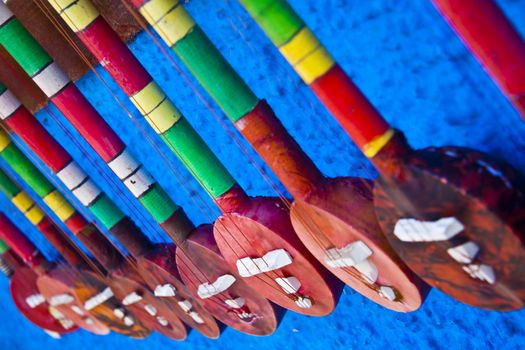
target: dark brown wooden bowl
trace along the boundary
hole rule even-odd
[[[214,238],[212,225],[201,225],[177,248],[177,264],[182,279],[192,294],[219,320],[225,324],[241,332],[253,335],[262,336],[271,335],[276,329],[282,314],[282,309],[277,308],[244,281],[228,264],[221,255]],[[225,291],[213,297],[205,299],[200,299],[197,294],[198,286],[203,283],[214,283],[220,276],[229,275],[235,277],[235,282]],[[225,303],[227,299],[244,298],[244,306],[239,309],[230,307]]]
[[[469,305],[491,310],[508,311],[523,308],[525,299],[525,249],[524,244],[525,222],[525,202],[523,192],[523,179],[509,166],[501,163],[478,151],[454,147],[429,148],[409,153],[388,165],[389,177],[380,177],[374,190],[376,210],[379,222],[392,246],[409,267],[428,283],[456,299]],[[455,217],[465,228],[450,240],[419,242],[402,242],[393,232],[398,219],[413,218],[423,221],[433,221],[448,217]],[[457,262],[446,250],[472,241],[480,248],[471,262]],[[470,265],[487,265],[493,269],[495,280],[474,278],[464,270]],[[380,157],[388,158],[390,150],[386,149]],[[419,232],[418,240],[429,232]]]

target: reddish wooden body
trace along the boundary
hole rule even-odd
[[[496,83],[518,110],[525,119],[525,42],[494,0],[432,0],[435,5]]]
[[[428,283],[455,298],[470,305],[493,310],[508,311],[523,308],[525,301],[525,236],[525,197],[520,189],[524,182],[512,168],[494,161],[480,152],[468,149],[448,147],[439,149],[431,148],[409,152],[398,134],[398,140],[384,149],[375,160],[385,175],[379,179],[375,188],[376,210],[380,224],[393,247],[408,265]],[[399,218],[415,218],[419,220],[436,220],[445,217],[456,217],[466,228],[453,240],[436,242],[402,242],[393,233],[394,226]],[[489,264],[495,271],[496,283],[492,285],[482,280],[473,278],[463,270],[463,265],[456,261],[447,253],[447,249],[470,240],[481,248],[472,264]]]
[[[257,197],[253,198],[246,197],[237,202],[233,211],[226,210],[217,220],[214,225],[214,232],[215,240],[225,260],[235,269],[237,260],[246,257],[258,258],[270,251],[278,249],[285,249],[291,256],[294,263],[276,270],[243,279],[264,296],[282,306],[297,312],[315,316],[323,316],[333,312],[342,289],[342,284],[332,276],[328,274],[324,268],[304,247],[298,238],[291,224],[289,211],[278,198]],[[297,276],[301,283],[301,287],[297,294],[308,297],[312,302],[312,307],[308,309],[301,308],[295,303],[296,297],[285,293],[273,279],[281,277]]]
[[[272,229],[297,247],[301,246],[293,234],[293,228],[301,241],[320,262],[340,279],[350,286],[375,302],[396,311],[408,312],[418,309],[426,294],[426,287],[406,266],[390,247],[377,222],[374,212],[370,181],[354,178],[344,178],[326,179],[284,128],[265,101],[261,101],[250,113],[237,122],[236,126],[267,163],[289,191],[295,198],[290,210],[292,229],[287,209],[276,210],[277,201],[256,199],[230,217],[220,219],[221,225],[226,225],[231,233],[238,237],[238,242],[243,240],[240,230],[246,235],[254,232],[266,237],[273,237],[265,226],[269,224]],[[366,282],[354,268],[332,268],[326,262],[327,255],[326,251],[331,248],[341,248],[357,240],[363,240],[374,252],[373,261],[379,271],[379,279],[377,283],[395,288],[400,296],[395,302],[384,298],[377,292],[378,285]],[[224,238],[216,237],[219,245],[228,260],[233,261],[237,259],[232,252],[228,253],[226,243],[236,247],[235,242],[223,242]],[[326,312],[335,305],[335,300],[326,294],[322,299],[331,302],[323,307]],[[262,250],[262,242],[251,243],[248,252],[255,255],[255,246]],[[310,276],[313,286],[320,277],[308,272],[299,275]],[[238,213],[251,217],[262,223],[259,227],[252,220],[238,217]],[[221,236],[228,238],[228,231]],[[313,259],[308,253],[304,258]],[[287,274],[293,271],[283,271]]]
[[[60,322],[49,313],[49,304],[45,302],[33,308],[32,308],[27,304],[26,299],[30,296],[35,295],[40,293],[37,287],[36,283],[38,275],[29,268],[21,266],[22,267],[16,268],[10,282],[10,292],[13,300],[18,310],[31,322],[42,329],[63,334],[74,332],[79,328],[76,324],[69,328],[68,329],[64,328]]]
[[[142,278],[126,262],[119,268],[111,271],[110,276],[112,289],[117,299],[122,300],[128,295],[133,292],[139,294],[143,299],[136,303],[126,306],[145,326],[171,339],[178,340],[185,340],[187,336],[187,332],[186,327],[177,314],[170,305],[163,302],[162,299],[155,297],[148,287],[142,282]],[[153,306],[158,312],[157,316],[153,316],[146,311],[146,306]],[[164,326],[160,324],[156,317],[161,317],[167,321],[168,325]]]
[[[176,252],[177,263],[181,277],[192,294],[212,312],[218,320],[239,331],[253,335],[264,336],[272,334],[276,329],[280,319],[282,310],[276,308],[267,300],[261,296],[230,268],[220,253],[215,241],[211,225],[204,225],[197,228],[184,242],[180,244]],[[213,283],[219,277],[228,273],[236,278],[235,283],[224,292],[214,297],[206,299],[200,299],[197,294],[198,285],[205,282]],[[240,309],[227,308],[223,300],[241,297],[245,299],[245,306]],[[252,315],[244,319],[240,317],[241,312]]]

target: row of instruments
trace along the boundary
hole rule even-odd
[[[196,227],[174,199],[186,192],[168,194],[103,117],[4,3],[0,3],[0,44],[40,89],[29,94],[44,93],[116,176],[105,178],[115,189],[120,181],[134,198],[121,210],[8,88],[0,84],[0,156],[17,175],[16,179],[0,170],[0,189],[58,251],[63,258],[50,262],[9,218],[7,210],[0,214],[1,270],[10,277],[11,296],[21,313],[34,324],[54,334],[65,334],[80,328],[99,335],[112,331],[140,339],[155,331],[175,340],[184,340],[189,327],[212,339],[220,335],[220,322],[248,335],[269,335],[276,331],[284,309],[311,316],[324,316],[333,312],[345,284],[383,307],[400,312],[416,312],[433,286],[459,301],[475,307],[498,311],[520,310],[525,304],[525,203],[523,179],[512,167],[475,150],[458,147],[412,149],[401,131],[393,129],[347,75],[286,0],[239,0],[304,82],[332,114],[380,174],[374,181],[353,176],[326,178],[281,123],[266,100],[259,98],[241,78],[178,0],[125,0],[129,13],[160,37],[215,101],[235,127],[271,169],[293,198],[278,192],[275,197],[251,196],[244,190],[102,16],[90,0],[46,0],[62,19],[53,23],[66,35],[70,29],[125,93],[147,123],[202,186],[222,213],[213,223]],[[525,44],[492,0],[433,0],[515,106],[525,114]],[[168,238],[156,244],[128,215],[143,206]],[[167,168],[175,172],[174,165],[157,149]],[[45,0],[33,0],[34,5],[46,12]],[[31,153],[20,151],[19,139]],[[68,230],[64,231],[53,221],[58,219]],[[26,186],[34,191],[30,195],[21,189]],[[119,241],[125,253],[111,241]],[[135,111],[125,111],[135,120]],[[13,65],[2,58],[1,65]],[[70,141],[79,146],[73,134]]]

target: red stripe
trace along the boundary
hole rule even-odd
[[[98,113],[90,103],[73,83],[52,98],[52,101],[63,114],[103,159],[107,163],[120,153],[124,149],[125,145],[117,135]]]
[[[81,40],[97,59],[102,63],[104,67],[125,92],[129,97],[142,89],[152,80],[152,78],[123,42],[102,17],[99,17],[83,31],[77,34]]]
[[[519,95],[525,93],[525,43],[516,30],[495,2],[491,0],[433,0],[436,6],[454,29],[500,87],[509,95]]]
[[[3,214],[0,214],[0,236],[7,244],[22,260],[31,267],[38,267],[45,259],[32,242]]]
[[[72,158],[67,152],[47,131],[39,122],[25,107],[21,106],[18,110],[7,119],[6,123],[30,148],[53,172],[57,172],[70,163]]]
[[[83,229],[89,225],[87,221],[79,212],[75,212],[69,219],[64,222],[67,227],[72,231],[75,236]]]
[[[388,124],[374,107],[340,67],[339,65],[335,65],[324,75],[313,82],[310,86],[312,90],[339,122],[343,128],[351,137],[361,150],[362,148],[374,138],[385,133],[389,128]]]
[[[130,0],[131,3],[138,8],[142,7],[145,4],[151,0]]]

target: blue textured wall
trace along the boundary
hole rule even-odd
[[[475,147],[507,160],[525,172],[525,125],[472,57],[427,0],[291,0],[293,5],[364,92],[394,126],[403,130],[414,147],[451,144]],[[525,311],[504,314],[478,310],[461,304],[434,289],[420,311],[404,315],[385,310],[346,288],[336,311],[330,317],[312,318],[288,312],[275,335],[265,338],[254,338],[229,329],[216,341],[207,340],[194,331],[185,343],[175,343],[155,334],[143,341],[132,340],[116,334],[100,337],[81,331],[57,341],[50,338],[20,316],[9,297],[7,279],[0,277],[0,344],[7,349],[79,349],[89,346],[95,349],[162,349],[168,347],[183,349],[250,349],[254,348],[307,349],[365,348],[374,349],[397,348],[487,348],[510,349],[524,348]],[[261,98],[266,97],[291,132],[324,172],[329,176],[354,175],[374,177],[373,171],[350,141],[284,61],[235,0],[191,0],[186,7]],[[130,46],[240,182],[252,194],[274,194],[247,158],[219,125],[205,105],[176,73],[175,69],[147,35],[143,32]],[[182,204],[197,224],[209,221],[218,213],[199,209],[184,192],[175,176],[168,171],[143,133],[150,135],[192,188],[192,195],[212,205],[205,194],[143,123],[138,129],[91,73],[78,84],[108,121],[119,133],[178,203]],[[166,240],[143,211],[126,196],[120,196],[118,192],[126,192],[122,186],[108,186],[103,179],[108,177],[116,181],[91,151],[87,157],[76,146],[90,149],[76,137],[73,144],[57,121],[71,129],[55,109],[49,108],[38,117],[124,210],[132,216],[154,240]],[[14,209],[2,195],[0,204],[30,235],[51,259],[57,255]],[[525,36],[525,0],[499,0],[501,6]],[[105,73],[99,70],[121,101],[127,100]],[[125,102],[131,112],[138,116],[130,104]],[[216,112],[216,105],[206,98]]]

